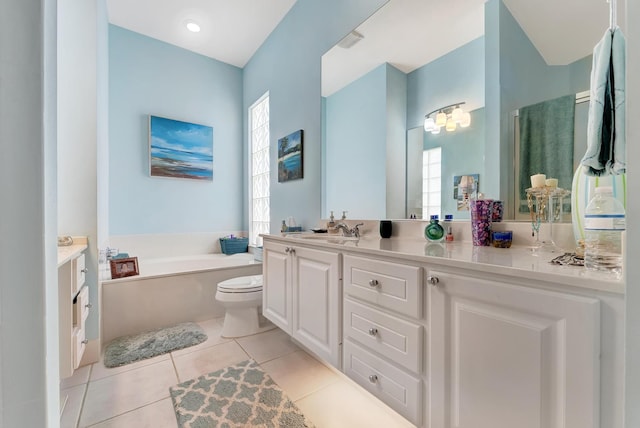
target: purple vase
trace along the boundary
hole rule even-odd
[[[487,199],[475,200],[470,201],[471,222],[472,232],[472,240],[474,246],[489,246],[491,242],[491,235],[490,237],[493,200]]]

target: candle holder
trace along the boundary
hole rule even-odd
[[[526,189],[528,207],[531,215],[532,233],[536,238],[533,248],[535,251],[556,252],[564,251],[555,243],[553,236],[553,224],[559,222],[563,215],[563,198],[569,195],[570,191],[560,188],[547,186]],[[542,240],[540,239],[542,223],[548,223],[548,228]]]

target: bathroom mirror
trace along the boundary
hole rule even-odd
[[[513,120],[511,113],[519,108],[563,95],[584,91],[589,88],[590,52],[608,25],[607,5],[576,5],[574,0],[561,0],[554,14],[567,12],[572,7],[579,7],[596,20],[595,35],[574,50],[572,59],[564,65],[548,65],[524,31],[536,32],[535,22],[519,19],[528,14],[541,21],[545,9],[554,5],[535,3],[543,10],[534,14],[522,2],[491,0],[457,2],[450,21],[443,18],[448,15],[430,2],[403,0],[391,0],[342,41],[343,47],[336,46],[322,57],[323,133],[323,216],[347,210],[350,217],[364,219],[405,218],[418,213],[423,180],[421,164],[424,150],[440,145],[442,152],[440,191],[442,199],[442,214],[451,213],[456,218],[468,218],[468,213],[455,211],[453,179],[461,174],[479,174],[480,191],[491,198],[501,194],[513,199],[516,173]],[[513,14],[500,28],[509,41],[497,60],[501,69],[500,131],[491,133],[485,108],[486,58],[496,58],[484,38],[484,24],[493,22],[484,12],[497,14],[495,5]],[[465,110],[472,114],[472,125],[467,129],[433,135],[425,133],[422,127],[425,113],[455,102],[465,102]],[[508,161],[497,164],[485,147],[487,135],[509,140]],[[413,55],[401,60],[373,55],[389,49],[399,51],[408,44]],[[483,178],[489,173],[499,175],[503,189],[485,187]],[[437,36],[418,33],[426,28],[435,28]],[[506,210],[506,218],[515,218],[515,209]],[[395,24],[395,28],[382,28],[378,37],[375,29]],[[401,38],[408,33],[415,44]],[[571,45],[575,41],[563,38],[563,44]],[[516,200],[507,200],[505,205],[514,206]],[[438,19],[442,27],[436,26],[433,19]],[[430,180],[432,190],[437,181]]]

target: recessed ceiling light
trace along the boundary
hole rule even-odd
[[[186,28],[190,31],[195,33],[200,32],[201,28],[200,27],[196,22],[190,20],[186,22]]]

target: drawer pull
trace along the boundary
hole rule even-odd
[[[81,343],[86,345],[86,343],[87,345],[89,341],[86,339],[81,342]]]
[[[82,273],[86,273],[84,274],[88,273],[88,269],[86,268],[82,268],[80,272]]]
[[[427,280],[431,285],[436,286],[439,284],[439,278],[436,276],[428,276]]]
[[[379,285],[379,281],[376,279],[372,279],[369,281],[369,285],[372,287],[377,287]]]
[[[377,328],[370,328],[368,332],[369,332],[369,335],[374,336],[375,336],[379,333],[378,332]]]
[[[377,383],[378,379],[378,376],[374,374],[369,376],[369,381],[372,383]]]
[[[92,308],[92,304],[90,303],[88,303],[84,306],[89,309]]]

